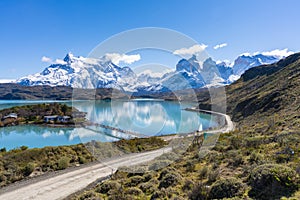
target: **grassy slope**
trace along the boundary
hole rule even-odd
[[[148,151],[160,148],[168,144],[161,139],[156,137],[151,138],[146,138],[126,140],[122,140],[111,143],[105,143],[99,142],[74,145],[67,146],[49,147],[29,149],[25,146],[6,152],[5,148],[0,150],[0,187],[5,186],[9,184],[23,179],[29,177],[46,173],[50,171],[55,171],[65,169],[74,166],[91,162],[97,159],[111,158],[111,157],[129,153]],[[91,152],[94,152],[95,157],[93,157]],[[91,145],[94,145],[93,149]]]
[[[276,64],[254,68],[247,71],[240,80],[226,88],[228,112],[237,124],[237,131],[221,135],[218,142],[212,151],[203,159],[198,158],[198,152],[199,146],[195,145],[188,150],[183,157],[165,169],[141,174],[119,172],[114,175],[111,180],[99,184],[94,188],[76,196],[74,199],[190,199],[220,199],[224,198],[237,199],[245,198],[262,199],[278,199],[283,198],[300,199],[299,181],[300,165],[299,155],[300,151],[300,136],[299,131],[300,127],[300,54],[295,54]],[[207,108],[209,103],[202,101],[200,105]]]

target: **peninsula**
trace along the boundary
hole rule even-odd
[[[66,104],[54,103],[46,103],[42,104],[28,105],[21,106],[17,106],[10,108],[0,110],[0,127],[11,126],[26,124],[48,125],[51,126],[57,125],[64,126],[73,126],[76,124],[80,124],[86,121],[86,113],[82,112],[77,109],[73,107],[67,106]]]

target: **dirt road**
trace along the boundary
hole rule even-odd
[[[76,170],[59,175],[34,183],[25,185],[15,190],[7,192],[0,194],[0,199],[7,200],[27,200],[31,199],[40,200],[48,200],[62,199],[84,188],[91,183],[102,177],[105,177],[116,171],[115,170],[119,167],[124,166],[130,166],[140,164],[152,160],[156,157],[166,152],[171,151],[171,148],[164,148],[158,150],[136,154],[131,154],[117,158],[111,160],[104,163],[101,163],[90,166]]]

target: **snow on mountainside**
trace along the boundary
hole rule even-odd
[[[242,54],[231,64],[227,62],[216,62],[211,58],[206,59],[204,62],[200,62],[195,55],[188,59],[181,59],[177,64],[175,70],[170,70],[160,73],[156,73],[146,70],[137,74],[130,67],[120,67],[116,65],[104,56],[100,59],[79,57],[75,57],[70,53],[58,64],[53,64],[46,68],[42,72],[27,76],[15,81],[20,84],[29,86],[36,85],[65,86],[70,86],[74,88],[115,88],[122,91],[143,93],[146,92],[156,92],[180,90],[190,88],[211,87],[229,84],[238,79],[247,69],[264,64],[270,64],[276,62],[292,53],[285,50],[252,54]]]
[[[17,83],[30,86],[33,85],[39,85],[62,86],[70,86],[76,88],[114,88],[119,89],[123,91],[132,91],[134,86],[138,83],[137,77],[133,71],[129,67],[125,67],[121,68],[109,61],[104,58],[100,59],[87,58],[81,57],[75,57],[70,53],[63,59],[64,63],[60,64],[53,64],[46,68],[43,72],[31,75],[17,80]]]
[[[242,54],[234,61],[233,68],[233,74],[238,76],[242,75],[245,71],[253,67],[266,64],[271,64],[280,60],[294,53],[295,52],[289,51],[287,50],[289,49],[277,50],[279,49],[268,52],[264,52],[260,53],[258,52],[253,54],[247,53]]]
[[[240,76],[241,75],[247,70],[250,68],[264,64],[270,64],[278,61],[279,60],[277,57],[271,56],[265,56],[261,54],[257,54],[259,55],[250,56],[244,55],[239,56],[234,62],[233,69],[233,74],[236,75]]]

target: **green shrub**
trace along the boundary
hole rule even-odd
[[[145,183],[141,183],[139,187],[145,194],[153,194],[153,193],[156,189],[155,185],[153,183],[149,182]]]
[[[70,160],[68,157],[61,157],[58,161],[58,169],[61,170],[65,169],[69,166]]]
[[[213,184],[209,193],[209,198],[212,199],[233,198],[232,197],[242,196],[242,195],[245,191],[245,184],[244,184],[238,179],[232,177],[230,178],[222,179],[217,181]]]
[[[167,188],[171,186],[174,186],[178,184],[182,178],[179,174],[175,172],[172,172],[167,174],[162,178],[161,182],[160,180],[159,188]]]
[[[252,152],[250,155],[249,161],[251,162],[249,163],[255,164],[253,163],[260,164],[261,164],[265,161],[263,161],[264,159],[262,155],[262,154],[256,152]]]
[[[219,170],[217,169],[213,171],[211,171],[209,172],[208,177],[208,183],[212,183],[216,181],[218,179],[219,175]]]
[[[299,177],[295,171],[289,167],[284,165],[274,164],[264,164],[266,165],[261,165],[253,169],[249,177],[249,183],[252,187],[249,193],[249,196],[254,198],[261,199],[275,199],[279,198],[283,196],[289,196],[297,190],[299,182]]]
[[[208,191],[209,191],[208,187],[207,187],[201,182],[197,184],[193,187],[193,188],[191,192],[190,192],[188,196],[190,200],[206,200],[208,197]]]
[[[186,179],[188,180],[185,180],[183,187],[182,185],[182,190],[186,192],[187,191],[191,190],[195,184],[192,180]]]
[[[28,163],[23,169],[23,174],[24,176],[28,176],[33,172],[35,167],[34,164],[35,163]]]
[[[5,184],[7,180],[7,178],[4,174],[0,174],[0,186]]]
[[[84,164],[88,162],[87,161],[83,156],[79,156],[78,161],[80,164]]]
[[[191,161],[187,161],[187,163],[183,166],[185,167],[187,172],[191,172],[195,171],[195,163]]]
[[[129,195],[132,196],[139,196],[143,194],[143,193],[140,189],[135,187],[132,187],[130,188],[124,193]]]
[[[111,190],[119,189],[121,186],[117,181],[109,180],[102,183],[102,184],[97,187],[95,191],[99,193],[106,194]]]
[[[242,155],[238,155],[234,156],[231,160],[230,158],[229,165],[230,165],[234,167],[237,167],[241,165],[242,163],[243,165],[243,159]]]
[[[144,177],[140,176],[132,176],[132,178],[131,176],[126,184],[127,187],[134,187],[143,182],[144,181]]]
[[[165,199],[166,194],[162,191],[155,191],[151,196],[150,200]]]
[[[199,172],[199,178],[202,179],[206,178],[208,174],[208,168],[209,167],[205,166],[201,168]]]
[[[87,191],[85,192],[81,195],[80,195],[78,199],[81,200],[86,200],[88,199],[93,200],[91,199],[95,200],[98,199],[96,200],[100,200],[100,199],[94,191]]]
[[[170,167],[163,169],[161,172],[159,178],[158,176],[158,180],[162,180],[166,174],[171,173],[169,172],[174,172],[177,170],[173,169],[175,168]]]
[[[151,173],[147,173],[143,175],[144,179],[144,181],[142,182],[147,182],[151,180],[153,176],[152,175]]]

